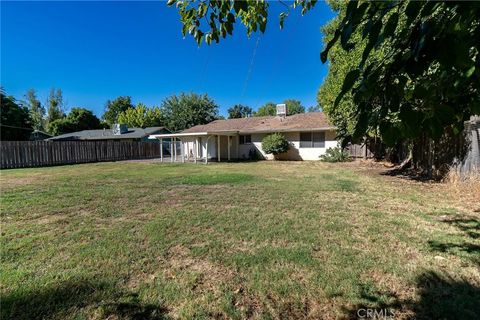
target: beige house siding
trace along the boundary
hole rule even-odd
[[[182,142],[182,147],[177,148],[177,154],[183,160],[202,159],[207,163],[206,158],[219,161],[249,159],[254,157],[253,151],[265,159],[273,159],[273,155],[266,155],[261,146],[263,138],[267,135],[276,132],[283,133],[291,145],[290,151],[278,157],[288,160],[319,160],[319,157],[325,153],[327,149],[339,145],[335,139],[335,127],[331,125],[325,115],[321,112],[309,112],[284,117],[276,116],[255,117],[221,120],[216,120],[207,124],[194,126],[179,133],[171,134],[151,135],[151,139],[173,139]],[[305,148],[300,148],[300,140],[301,132],[325,132],[325,147]],[[246,144],[240,144],[239,135],[251,135],[251,142]],[[198,149],[195,153],[194,148]]]
[[[334,131],[325,131],[325,148],[300,148],[300,132],[289,132],[283,133],[288,141],[292,144],[290,149],[286,154],[279,157],[280,159],[291,160],[319,160],[320,155],[324,154],[328,148],[335,147],[339,144],[335,139],[336,135]],[[264,137],[270,133],[263,133],[261,134],[252,134],[252,144],[247,144],[239,145],[239,159],[248,159],[250,150],[253,148],[262,155],[265,159],[273,159],[273,155],[268,155],[262,150],[261,143]]]
[[[321,148],[300,148],[300,132],[286,132],[282,133],[291,144],[290,150],[285,154],[279,156],[279,159],[290,160],[319,160],[319,157],[325,153],[328,148],[335,147],[339,144],[335,139],[336,135],[334,130],[324,130],[325,134],[325,147]],[[272,133],[251,133],[251,143],[245,144],[239,144],[239,135],[231,136],[230,160],[245,160],[250,159],[251,151],[254,150],[264,158],[269,160],[273,159],[273,155],[265,153],[262,148],[262,141],[265,136]],[[183,143],[184,152],[186,160],[192,159],[195,154],[194,147],[194,140],[198,138],[198,150],[196,154],[198,159],[204,159],[207,155],[207,138],[208,140],[208,159],[217,160],[218,152],[218,135],[210,135],[209,138],[207,136],[199,137],[188,137],[176,138]],[[221,161],[226,161],[228,158],[228,136],[220,136],[220,151]],[[177,155],[181,155],[181,150],[177,150]]]

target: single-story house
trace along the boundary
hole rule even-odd
[[[121,125],[116,125],[111,129],[86,130],[64,134],[45,139],[51,141],[55,140],[57,141],[61,140],[65,141],[80,140],[106,140],[129,141],[148,141],[148,136],[155,134],[160,134],[169,132],[166,128],[162,127],[131,128],[129,128],[123,124]]]
[[[285,154],[280,156],[281,159],[290,160],[318,160],[320,156],[324,154],[328,148],[337,146],[335,127],[329,123],[324,113],[320,112],[312,112],[287,116],[282,114],[275,116],[255,117],[221,120],[216,120],[208,124],[195,126],[178,133],[151,135],[150,139],[158,139],[162,141],[161,145],[165,146],[164,139],[170,139],[171,144],[176,146],[176,148],[171,147],[175,160],[188,161],[204,160],[206,162],[213,160],[219,161],[226,160],[237,160],[257,158],[271,159],[274,157],[265,153],[262,148],[262,138],[272,133],[282,133],[291,144],[290,150]]]
[[[39,130],[35,130],[31,133],[30,138],[30,140],[33,141],[40,141],[45,140],[52,137],[53,136],[43,131]]]

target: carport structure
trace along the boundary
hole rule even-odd
[[[158,139],[160,142],[160,158],[163,163],[164,159],[164,139],[168,141],[169,139],[171,153],[170,162],[177,162],[179,156],[180,162],[191,161],[195,163],[202,161],[207,164],[209,159],[216,159],[219,163],[222,159],[222,150],[223,148],[223,154],[226,148],[226,155],[223,159],[229,161],[232,159],[232,146],[235,142],[236,147],[235,152],[235,159],[238,154],[238,131],[222,131],[220,132],[203,132],[160,134],[150,136],[149,139]]]

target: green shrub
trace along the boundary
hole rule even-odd
[[[281,153],[284,153],[288,151],[290,147],[289,143],[283,135],[279,133],[273,133],[263,138],[262,143],[262,148],[266,154],[272,154],[275,156]]]
[[[320,156],[320,160],[322,161],[329,162],[343,162],[350,161],[351,159],[349,155],[346,151],[339,147],[334,147],[336,148],[329,148],[327,149],[325,154]]]

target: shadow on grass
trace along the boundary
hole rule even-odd
[[[462,232],[462,241],[454,242],[449,241],[449,242],[435,240],[431,240],[428,242],[431,249],[438,252],[454,254],[461,252],[466,253],[468,258],[476,264],[480,264],[480,245],[471,242],[480,238],[480,221],[477,219],[469,217],[463,218],[449,218],[441,220],[440,221],[454,226]]]
[[[411,180],[419,182],[427,182],[438,181],[442,180],[438,177],[432,177],[422,173],[415,170],[407,169],[399,169],[395,168],[393,169],[389,169],[384,171],[379,174],[385,176],[399,177],[399,178]]]
[[[119,290],[109,283],[95,281],[79,280],[65,282],[61,284],[33,291],[16,291],[7,295],[2,294],[1,303],[1,319],[36,319],[71,318],[74,314],[79,319],[84,315],[87,319],[93,312],[101,318],[126,319],[148,319],[152,320],[167,319],[167,309],[162,306],[150,304],[143,304],[135,293],[127,292]],[[88,311],[89,316],[83,314]]]
[[[476,319],[480,313],[480,287],[470,280],[430,271],[421,275],[416,279],[417,299],[404,300],[394,295],[382,292],[374,292],[367,290],[362,290],[361,299],[366,302],[345,310],[348,319],[356,319],[365,315],[367,309],[372,310],[371,315],[379,314],[392,316],[397,319],[397,313],[406,314],[408,318],[417,319]],[[446,218],[440,221],[454,226],[461,232],[457,237],[447,238],[455,241],[432,240],[428,242],[430,248],[434,251],[462,256],[476,264],[480,264],[480,246],[474,242],[480,237],[480,222],[477,218],[468,217],[456,218]]]
[[[467,236],[473,239],[477,239],[480,238],[480,220],[479,220],[475,218],[457,218],[453,219],[445,219],[441,221],[452,225],[456,227],[460,230],[464,232]]]
[[[377,292],[370,292],[366,290],[362,290],[361,297],[365,302],[354,306],[354,307],[344,309],[347,319],[372,318],[376,312],[377,318],[389,318],[396,318],[403,314],[412,319],[444,319],[448,320],[475,319],[480,313],[480,287],[472,284],[462,279],[455,279],[449,276],[430,271],[419,276],[416,280],[418,299],[401,299],[393,294],[388,294]],[[371,317],[366,317],[367,310],[370,310]]]
[[[465,242],[461,243],[446,242],[434,241],[429,241],[428,243],[433,250],[445,253],[459,251],[463,251],[470,254],[480,254],[480,246],[478,245],[473,244]]]

